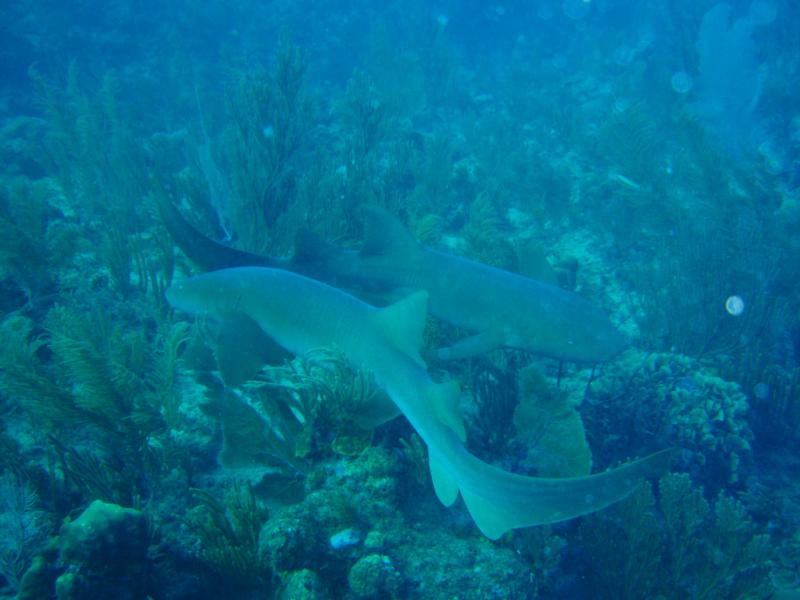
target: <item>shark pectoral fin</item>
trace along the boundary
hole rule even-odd
[[[216,341],[216,358],[221,377],[227,386],[235,387],[254,377],[265,364],[277,365],[290,358],[291,354],[284,349],[272,338],[263,331],[256,321],[242,313],[230,313],[221,320]]]
[[[365,406],[359,408],[359,413],[353,416],[354,421],[358,427],[364,430],[371,430],[391,420],[401,414],[400,410],[387,394],[381,390],[374,393]]]
[[[482,485],[461,486],[460,491],[470,513],[478,528],[490,539],[497,539],[507,531],[517,528],[563,521],[599,510],[622,499],[632,492],[642,478],[660,476],[668,471],[672,450],[665,450],[609,471],[585,477],[558,479],[527,477],[507,472],[487,464],[467,454],[474,467],[483,471]]]
[[[394,348],[410,357],[420,366],[427,368],[420,355],[420,350],[423,343],[423,331],[426,324],[428,295],[426,291],[419,291],[391,305],[377,311],[374,318],[387,340]]]
[[[431,408],[439,422],[447,426],[457,435],[458,439],[463,443],[466,439],[466,433],[459,404],[460,392],[460,386],[453,380],[447,382],[434,385],[428,393],[428,401]]]
[[[441,348],[436,352],[441,360],[456,360],[476,356],[504,345],[504,336],[502,332],[498,330],[487,330],[477,334],[458,341],[450,347]]]
[[[434,455],[429,455],[429,465],[434,489],[440,501],[446,506],[450,506],[456,501],[459,490],[456,482],[439,459]]]

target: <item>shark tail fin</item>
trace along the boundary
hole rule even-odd
[[[411,357],[416,363],[424,368],[428,368],[419,354],[423,343],[423,331],[426,323],[428,295],[426,291],[418,291],[395,303],[378,310],[374,317],[378,326],[384,334],[391,345],[401,352]]]
[[[419,252],[419,244],[401,222],[387,211],[376,206],[366,205],[362,209],[365,216],[365,239],[361,251],[361,256],[374,256],[392,253],[401,253],[405,255]]]
[[[661,476],[669,470],[672,450],[664,450],[608,471],[584,477],[558,479],[530,477],[513,474],[487,464],[463,451],[463,455],[471,462],[473,469],[481,469],[481,486],[459,487],[471,516],[482,533],[491,539],[497,539],[510,530],[517,528],[563,521],[599,510],[624,498],[633,491],[642,478]]]
[[[167,196],[165,190],[158,190],[155,194],[158,212],[163,223],[175,243],[188,258],[203,269],[208,271],[241,266],[259,266],[275,268],[286,268],[285,262],[280,259],[254,254],[223,245],[207,237],[187,221],[178,209]]]

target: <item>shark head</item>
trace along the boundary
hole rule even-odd
[[[606,357],[606,360],[612,359],[623,352],[630,345],[630,340],[610,323],[604,314],[603,319],[604,323],[598,324],[596,328],[592,330],[584,332],[584,340],[582,344],[585,349],[594,356],[599,356]]]
[[[564,341],[566,345],[564,355],[578,361],[594,362],[611,360],[625,350],[629,344],[629,339],[615,327],[604,313],[594,307],[590,307],[593,309],[584,313],[584,320],[570,327]]]
[[[552,294],[557,301],[545,301],[533,310],[520,312],[523,316],[516,321],[516,326],[512,329],[506,327],[503,341],[506,346],[522,348],[538,353],[562,359],[589,363],[604,362],[612,359],[622,352],[629,344],[627,337],[618,330],[603,311],[579,296],[559,290],[553,290]]]
[[[229,275],[229,271],[224,270],[205,274],[175,282],[166,290],[165,295],[170,305],[179,310],[193,314],[207,314],[218,319],[222,315],[237,311],[237,304],[244,294],[243,284],[238,282]]]

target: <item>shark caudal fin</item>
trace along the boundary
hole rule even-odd
[[[597,511],[624,498],[631,493],[642,478],[658,477],[668,472],[672,450],[665,450],[605,472],[585,477],[557,479],[529,477],[513,474],[489,465],[464,452],[474,469],[480,469],[481,485],[459,486],[460,491],[471,516],[482,533],[491,539],[497,539],[506,532],[513,529],[562,521]]]
[[[257,266],[277,268],[287,268],[285,261],[243,251],[218,243],[206,236],[187,221],[168,197],[164,191],[158,191],[154,194],[161,220],[173,239],[175,243],[190,260],[203,269],[210,271],[228,268],[246,266]]]

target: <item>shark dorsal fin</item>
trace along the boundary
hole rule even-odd
[[[267,335],[255,320],[242,313],[235,312],[224,315],[220,322],[216,343],[216,354],[218,369],[226,386],[235,387],[254,377],[265,364],[278,365],[291,357],[291,353],[282,348],[273,338]]]
[[[363,207],[365,218],[365,239],[361,251],[361,256],[374,256],[397,252],[407,253],[419,251],[418,243],[400,221],[384,209],[374,206],[368,205]]]
[[[427,368],[419,352],[423,342],[423,331],[426,323],[428,295],[427,291],[417,291],[403,299],[378,311],[375,316],[376,322],[390,344],[396,349],[412,358],[417,364],[425,368]]]
[[[556,272],[547,259],[543,247],[539,244],[532,240],[526,240],[519,243],[516,247],[516,251],[519,269],[519,273],[525,277],[543,282],[554,286],[558,286],[558,278]]]

